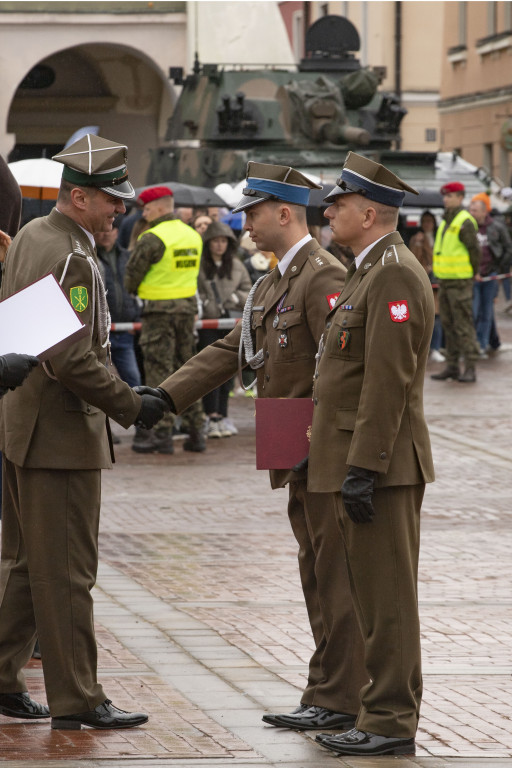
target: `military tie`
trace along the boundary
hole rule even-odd
[[[344,288],[346,288],[351,279],[355,273],[357,269],[356,263],[355,260],[354,260],[348,269],[345,277],[345,281]]]
[[[276,265],[273,271],[273,276],[274,286],[277,286],[281,278],[281,274],[279,269],[277,265]]]

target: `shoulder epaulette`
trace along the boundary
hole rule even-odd
[[[84,248],[80,241],[73,233],[70,237],[71,241],[71,249],[74,254],[78,254],[87,257],[89,254]]]
[[[392,263],[399,263],[399,258],[397,249],[395,245],[389,245],[385,250],[381,258],[382,266]]]
[[[326,258],[326,252],[321,249],[317,249],[315,250],[311,250],[309,254],[309,261],[315,270],[316,269],[321,268],[330,264],[329,258]]]

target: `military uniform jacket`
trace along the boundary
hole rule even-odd
[[[349,466],[357,466],[378,472],[376,486],[420,484],[434,480],[430,441],[423,411],[423,384],[434,319],[434,305],[431,285],[423,268],[404,244],[399,234],[395,232],[386,236],[375,245],[349,280],[327,319],[323,348],[315,376],[313,423],[309,458],[308,489],[314,492],[339,491]]]
[[[316,240],[311,240],[298,251],[281,278],[277,267],[260,283],[254,296],[252,315],[252,325],[255,351],[263,349],[264,365],[255,371],[258,397],[289,398],[304,398],[312,396],[312,381],[315,365],[315,356],[327,313],[343,286],[346,270],[333,256],[321,248]],[[179,413],[196,400],[234,375],[238,368],[238,352],[241,330],[240,322],[225,338],[217,341],[200,352],[161,385],[169,393]],[[272,488],[281,487],[292,479],[297,480],[301,476],[286,470],[272,470],[271,475]]]
[[[95,258],[93,249],[85,232],[68,217],[53,209],[49,216],[33,220],[23,228],[14,240],[7,255],[2,290],[2,299],[51,272],[59,282],[68,262],[62,288],[69,298],[73,288],[81,288],[80,319],[88,326],[89,334],[52,357],[45,365],[38,366],[18,389],[7,394],[0,403],[0,445],[7,458],[16,465],[33,468],[72,469],[99,469],[111,466],[112,456],[106,426],[105,413],[125,428],[134,422],[140,409],[141,399],[128,385],[108,372],[105,364],[108,350],[103,346],[105,330],[98,318],[99,290],[94,286],[92,267],[87,257]],[[37,322],[38,307],[34,307],[33,322]]]

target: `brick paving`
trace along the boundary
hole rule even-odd
[[[100,572],[95,592],[100,679],[117,706],[148,711],[151,721],[142,728],[125,731],[51,732],[48,722],[28,723],[0,718],[0,760],[5,767],[31,765],[90,768],[122,763],[123,768],[154,766],[179,768],[250,765],[307,768],[314,766],[365,765],[376,761],[342,761],[313,743],[313,736],[276,730],[261,723],[261,712],[292,708],[298,702],[312,646],[297,573],[296,548],[285,514],[286,491],[270,491],[266,473],[254,470],[253,403],[241,395],[231,399],[231,414],[241,430],[239,436],[210,443],[204,455],[185,454],[177,440],[175,456],[140,456],[130,450],[132,432],[114,428],[121,438],[115,471],[104,473]],[[464,766],[512,765],[512,628],[510,490],[511,471],[509,397],[512,374],[512,350],[480,362],[477,386],[426,381],[425,397],[438,481],[427,489],[423,510],[419,589],[425,687],[416,758],[400,760],[435,768],[463,761]],[[30,692],[44,702],[41,665],[33,660],[28,670]],[[497,315],[503,343],[512,343],[512,317]],[[378,765],[387,768],[393,758],[378,758]]]

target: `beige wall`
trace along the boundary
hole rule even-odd
[[[237,64],[293,64],[293,58],[277,3],[267,0],[263,2],[223,0],[216,2],[186,2],[184,12],[162,12],[154,8],[159,2],[147,4],[148,12],[130,13],[130,3],[123,3],[123,13],[108,13],[109,3],[87,3],[87,12],[76,13],[76,3],[62,3],[64,12],[55,12],[55,2],[52,12],[44,12],[45,2],[26,5],[37,8],[36,12],[23,12],[24,2],[18,2],[15,12],[0,12],[0,154],[6,157],[17,142],[31,144],[64,143],[75,130],[85,125],[98,125],[103,136],[128,143],[131,175],[137,185],[144,184],[149,158],[149,150],[164,143],[167,124],[179,91],[169,80],[169,66],[183,67],[187,74],[191,72],[196,50],[202,63]],[[41,63],[51,64],[58,73],[58,84],[42,91],[17,91],[19,84],[34,66]]]
[[[512,118],[512,31],[505,15],[505,3],[475,2],[466,3],[467,33],[465,37],[461,36],[460,16],[462,4],[458,2],[447,2],[445,6],[445,30],[442,55],[442,81],[440,106],[441,140],[443,150],[459,149],[463,158],[478,166],[482,166],[504,184],[509,185],[511,180],[511,153],[504,148],[501,141],[502,130],[506,120]],[[497,22],[494,30],[489,25],[489,12],[493,6],[497,7]]]

